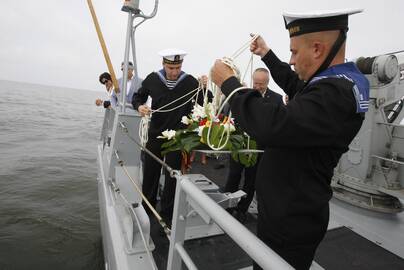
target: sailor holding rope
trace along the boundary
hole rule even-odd
[[[271,72],[273,78],[289,97],[288,105],[268,103],[255,91],[241,90],[241,85],[231,68],[220,60],[216,61],[211,73],[213,82],[220,87],[223,93],[228,96],[235,90],[240,90],[230,98],[231,109],[236,120],[244,130],[266,148],[258,168],[256,186],[259,213],[257,229],[258,237],[262,240],[296,269],[309,269],[317,247],[326,233],[329,219],[329,201],[332,196],[330,183],[333,172],[342,154],[348,150],[348,146],[361,127],[368,106],[369,83],[352,62],[344,63],[346,33],[348,29],[348,15],[361,12],[361,10],[349,10],[347,11],[319,12],[308,14],[284,14],[285,26],[289,30],[291,56],[289,64],[281,62],[260,36],[252,42],[250,49],[254,54],[259,55]],[[294,72],[289,66],[294,65]],[[255,264],[254,269],[260,268]]]
[[[163,59],[163,69],[149,74],[143,82],[141,87],[132,100],[133,107],[143,116],[147,116],[152,113],[149,125],[146,148],[153,152],[157,156],[162,160],[161,146],[166,141],[157,137],[165,130],[176,130],[186,127],[181,122],[182,117],[190,114],[193,107],[193,100],[190,94],[197,95],[195,91],[199,88],[199,82],[193,76],[182,71],[182,64],[186,52],[178,49],[166,49],[159,53]],[[157,162],[149,155],[145,155],[145,159],[143,165],[144,171],[143,176],[142,191],[154,208],[156,205],[156,198],[160,177],[161,165]],[[176,182],[175,178],[170,177],[169,173],[165,170],[165,181],[164,190],[161,199],[161,215],[166,222],[171,225],[172,214],[174,201]],[[181,164],[182,156],[180,151],[169,152],[165,156],[165,161],[171,168],[181,170]],[[198,95],[198,103],[203,104],[203,95]]]

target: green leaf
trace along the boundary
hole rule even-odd
[[[183,150],[184,150],[189,153],[190,152],[195,148],[200,145],[200,140],[199,136],[195,135],[197,136],[189,136],[185,138],[184,137],[181,141],[182,147],[183,145]]]
[[[192,124],[191,124],[186,128],[191,131],[192,131],[196,129],[197,127],[198,129],[199,123],[195,121],[196,122],[192,122]]]
[[[178,142],[174,139],[168,141],[164,143],[163,143],[161,147],[163,148],[167,148],[171,146],[176,144]]]
[[[238,155],[239,154],[235,151],[232,151],[231,155],[233,159],[237,162],[239,162]]]
[[[167,154],[169,152],[171,152],[181,150],[181,146],[180,145],[176,145],[174,146],[173,146],[169,148],[167,148],[161,151],[161,153],[163,156]]]

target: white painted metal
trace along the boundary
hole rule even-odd
[[[109,269],[113,270],[117,269],[121,270],[138,269],[155,269],[156,265],[152,266],[145,252],[134,254],[127,250],[125,241],[125,235],[122,230],[122,221],[124,217],[118,213],[125,213],[122,210],[125,206],[117,200],[116,192],[109,183],[112,179],[106,179],[103,168],[108,165],[103,163],[103,146],[99,144],[98,151],[98,164],[99,168],[98,173],[98,186],[100,210],[100,220],[102,235],[104,254],[105,261]]]
[[[176,207],[180,207],[180,201],[185,202],[185,196],[184,192],[196,202],[243,250],[259,265],[264,269],[294,269],[278,255],[267,246],[246,228],[221,207],[216,204],[212,199],[194,185],[186,176],[177,177],[178,183],[177,181]],[[183,213],[183,211],[178,211],[174,210],[174,218],[175,222],[172,227],[176,229],[177,222],[181,223],[185,223]],[[179,238],[177,234],[171,241],[170,247],[175,244],[178,239],[181,244],[180,236]],[[169,264],[175,254],[172,252],[169,253]],[[179,268],[169,268],[177,265],[170,263],[168,269],[181,269]]]
[[[195,265],[192,260],[188,254],[185,250],[183,246],[179,243],[176,243],[175,246],[176,249],[180,255],[182,259],[182,260],[189,270],[194,270],[198,269]]]

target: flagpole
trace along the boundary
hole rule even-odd
[[[119,88],[115,73],[112,65],[106,45],[100,28],[96,14],[93,7],[92,2],[91,0],[87,0],[87,1],[94,24],[99,40],[104,56],[109,72],[111,76],[114,87],[114,91],[119,94]]]

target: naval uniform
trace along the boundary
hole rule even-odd
[[[135,110],[146,102],[148,96],[152,97],[152,109],[155,110],[183,96],[198,87],[199,83],[193,76],[182,72],[174,85],[170,80],[168,88],[164,70],[152,73],[147,76],[138,92],[134,95],[132,103]],[[161,149],[161,145],[168,140],[156,138],[165,130],[175,130],[185,128],[185,125],[181,121],[182,116],[186,116],[190,114],[193,107],[193,102],[189,101],[186,105],[169,112],[158,113],[158,112],[152,114],[148,132],[148,140],[146,147],[162,160]],[[142,191],[153,206],[156,206],[156,198],[159,182],[161,169],[161,165],[149,155],[145,155],[143,176]],[[161,199],[161,214],[167,223],[171,225],[176,183],[176,179],[171,177],[167,171],[165,171],[165,183],[163,193]],[[166,163],[173,169],[180,170],[182,157],[179,150],[174,152],[170,152],[165,155]],[[183,103],[190,98],[192,94],[184,98],[165,108],[163,110],[173,108]],[[204,95],[199,95],[201,101]],[[145,206],[146,211],[150,210]]]
[[[335,168],[342,154],[348,150],[348,146],[361,127],[368,104],[369,83],[352,62],[330,67],[316,76],[308,84],[301,80],[288,64],[280,61],[273,52],[269,51],[262,59],[269,69],[274,80],[290,98],[288,105],[268,103],[257,92],[249,90],[241,91],[233,96],[230,102],[233,115],[243,129],[266,148],[258,167],[256,186],[259,213],[257,228],[258,237],[296,269],[309,269],[316,249],[326,232],[329,219],[329,201],[332,196],[330,182]],[[235,89],[241,86],[235,77],[231,77],[222,84],[222,92],[227,96]]]

